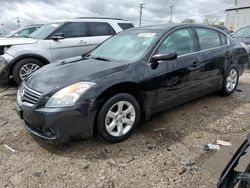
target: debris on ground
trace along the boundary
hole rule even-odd
[[[9,121],[7,121],[3,123],[2,123],[0,127],[4,126],[9,123],[7,122]]]
[[[242,92],[244,91],[240,89],[236,89],[237,92]]]
[[[165,128],[156,128],[158,129],[154,129],[154,132],[161,131],[163,131],[167,129]]]
[[[226,127],[227,132],[232,126],[233,128],[233,125],[232,125],[230,125]]]
[[[206,144],[208,145],[204,145],[204,150],[219,150],[220,148],[221,147],[217,144]]]
[[[186,166],[191,166],[195,165],[195,162],[193,161],[181,161],[181,165]]]
[[[216,143],[221,146],[231,146],[233,145],[229,142],[228,142],[221,140],[217,140],[217,142]]]
[[[179,175],[180,175],[184,174],[187,170],[187,168],[185,167],[181,167],[179,171]]]
[[[4,144],[4,147],[8,149],[13,153],[17,153],[17,151],[8,146],[9,145]]]
[[[135,160],[135,159],[136,158],[132,157],[125,163],[129,163]]]

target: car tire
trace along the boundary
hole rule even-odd
[[[40,68],[44,65],[42,62],[37,59],[33,58],[26,58],[21,60],[16,63],[13,69],[13,76],[15,81],[19,84],[28,76]],[[24,77],[25,73],[26,70],[27,74],[26,77]],[[23,74],[23,78],[22,76]],[[31,73],[28,73],[29,72]]]
[[[125,93],[121,93],[114,96],[107,100],[101,108],[98,114],[97,119],[97,131],[99,136],[105,140],[111,143],[116,143],[124,140],[128,138],[133,132],[139,123],[140,121],[140,106],[137,100],[130,94]]]
[[[225,96],[230,96],[236,89],[238,85],[239,77],[239,72],[236,66],[231,66],[226,72],[226,73],[223,80],[222,93]]]

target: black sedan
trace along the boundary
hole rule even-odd
[[[16,108],[24,122],[24,126],[33,134],[48,140],[53,140],[59,143],[64,143],[74,139],[83,139],[91,137],[96,134],[100,135],[104,140],[111,142],[118,142],[128,138],[142,120],[148,120],[152,114],[162,111],[213,92],[219,91],[225,95],[231,95],[236,89],[239,77],[247,66],[248,58],[248,48],[243,44],[239,43],[223,32],[215,28],[201,25],[185,24],[165,25],[150,26],[131,29],[120,33],[107,40],[88,54],[78,57],[62,60],[44,67],[36,72],[25,80],[18,91]]]

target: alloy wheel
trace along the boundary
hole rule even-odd
[[[238,74],[236,70],[235,69],[231,69],[229,73],[228,74],[226,81],[226,87],[229,92],[232,92],[235,88],[237,84]]]
[[[36,64],[32,63],[28,63],[21,67],[19,74],[21,79],[23,80],[25,79],[31,74],[40,68],[40,66]]]
[[[107,132],[111,135],[115,137],[119,137],[124,135],[128,133],[130,131],[134,124],[136,119],[136,113],[135,108],[130,102],[126,101],[120,101],[116,103],[109,109],[109,110],[106,116],[105,121],[105,125]]]

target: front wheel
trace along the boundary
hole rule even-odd
[[[43,66],[43,63],[37,59],[33,58],[26,58],[28,59],[23,59],[16,63],[15,67],[14,65],[13,74],[14,80],[19,84],[24,80],[31,74]]]
[[[223,95],[228,96],[232,94],[236,89],[238,84],[239,78],[239,74],[238,70],[235,66],[231,66],[233,67],[229,68],[225,75],[223,83],[222,92]]]
[[[137,101],[132,95],[126,93],[122,93],[114,96],[105,102],[100,111],[97,118],[97,130],[99,135],[105,140],[112,143],[120,142],[120,141],[124,140],[130,136],[135,129],[138,124],[140,120],[140,107]]]

